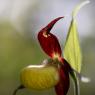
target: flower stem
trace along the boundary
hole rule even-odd
[[[21,85],[17,87],[14,91],[12,95],[16,95],[17,91],[21,89],[26,88],[22,85]]]
[[[74,82],[74,95],[80,95],[80,89],[79,84],[79,80],[75,72],[73,71],[71,71],[70,74]]]

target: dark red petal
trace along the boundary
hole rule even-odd
[[[67,69],[67,65],[63,64],[65,65],[61,65],[61,67],[59,69],[60,80],[58,84],[55,86],[55,90],[57,95],[66,95],[68,91],[69,87],[69,83],[70,85],[69,80],[70,82],[69,77],[69,73]]]
[[[42,48],[46,54],[53,58],[56,56],[56,57],[60,57],[62,52],[61,53],[61,48],[58,40],[56,36],[51,33],[50,32],[50,31],[56,22],[62,18],[64,17],[60,17],[58,18],[57,18],[52,21],[44,28],[38,33],[38,39],[40,44]]]
[[[60,61],[65,68],[64,69],[69,72],[69,73],[73,71],[72,67],[70,65],[65,59],[61,57],[60,60]]]

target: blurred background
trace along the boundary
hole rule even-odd
[[[47,58],[47,56],[41,49],[37,40],[37,34],[41,28],[42,28],[55,18],[60,16],[64,16],[65,18],[61,20],[56,24],[52,30],[52,34],[53,32],[58,38],[61,44],[62,48],[63,48],[67,33],[70,24],[71,18],[71,13],[74,8],[76,5],[85,0],[0,0],[0,95],[12,95],[13,92],[16,87],[20,84],[20,80],[19,77],[21,69],[30,64],[40,64],[43,60]],[[83,83],[80,83],[80,85],[81,95],[95,95],[95,44],[95,0],[90,0],[91,2],[90,4],[86,6],[81,10],[80,11],[77,17],[79,34],[81,47],[83,55],[82,70],[82,74],[90,78],[91,82],[87,84]],[[54,89],[52,87],[51,89],[44,91],[36,92],[38,91],[31,91],[27,89],[18,92],[17,95],[55,95]],[[73,86],[71,82],[71,86],[68,95],[74,95],[73,92]]]

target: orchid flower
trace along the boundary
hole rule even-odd
[[[67,92],[69,88],[69,73],[70,67],[69,65],[66,61],[66,59],[65,61],[63,57],[62,59],[62,52],[59,42],[57,38],[54,34],[50,33],[50,31],[54,25],[57,21],[63,18],[64,17],[59,17],[57,18],[52,21],[44,28],[38,33],[38,39],[41,46],[43,50],[49,57],[55,61],[57,60],[57,66],[60,78],[60,79],[57,85],[55,85],[55,88],[57,95],[66,95]]]
[[[48,25],[41,29],[38,33],[38,40],[42,49],[49,57],[50,58],[45,60],[39,65],[30,65],[26,67],[21,71],[21,76],[20,74],[21,80],[21,85],[14,91],[13,95],[16,95],[16,92],[20,89],[26,88],[38,90],[42,90],[47,89],[53,87],[55,88],[56,95],[67,95],[68,89],[69,91],[70,83],[70,79],[69,75],[71,75],[73,80],[74,80],[75,88],[75,94],[78,95],[79,95],[79,89],[78,78],[85,82],[87,82],[89,81],[88,78],[84,77],[80,74],[81,66],[81,52],[79,42],[78,40],[76,20],[75,17],[78,12],[79,9],[86,4],[90,2],[87,1],[81,4],[76,8],[75,9],[73,13],[73,16],[69,30],[65,45],[64,52],[64,56],[63,58],[61,47],[57,37],[53,34],[51,33],[51,29],[52,29],[56,22],[65,17],[59,17],[51,21]]]
[[[64,17],[59,17],[57,18],[52,21],[44,28],[38,33],[38,39],[41,46],[45,53],[52,59],[56,61],[57,59],[57,66],[60,78],[58,83],[59,84],[55,85],[55,88],[57,95],[66,95],[67,92],[69,88],[69,72],[67,68],[69,67],[65,67],[68,65],[65,66],[65,61],[63,57],[62,59],[62,52],[59,42],[57,38],[54,34],[50,33],[50,31],[56,22],[62,18]]]

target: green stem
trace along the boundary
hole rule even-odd
[[[78,77],[77,77],[75,72],[73,71],[71,71],[70,74],[74,82],[74,95],[80,95],[80,92],[79,81]]]
[[[12,95],[16,95],[17,91],[26,87],[23,86],[21,85],[15,89]]]

